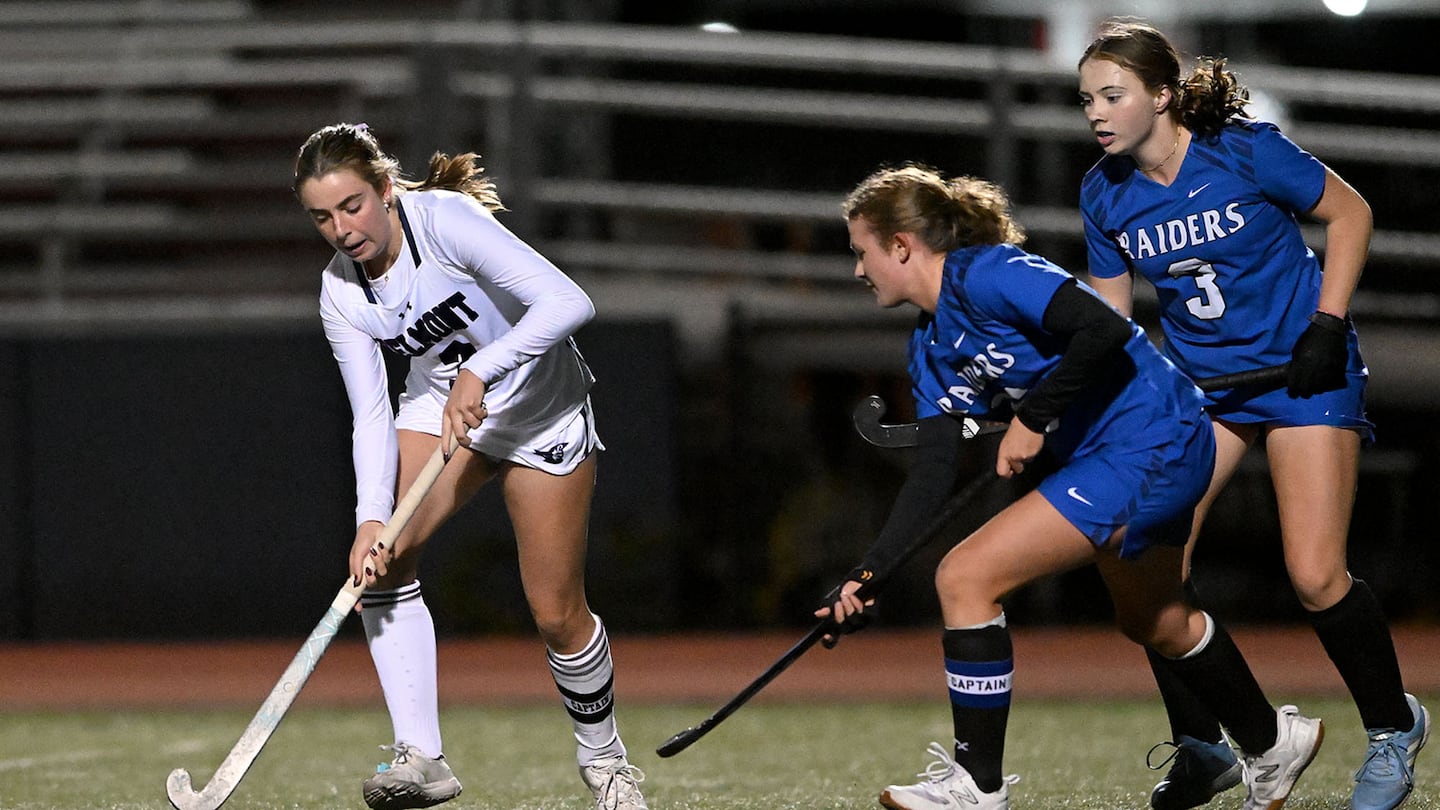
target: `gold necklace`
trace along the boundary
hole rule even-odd
[[[1181,137],[1182,131],[1177,128],[1177,133],[1174,145],[1167,156],[1157,164],[1150,168],[1141,167],[1143,173],[1152,173],[1157,171],[1167,163],[1176,154]]]

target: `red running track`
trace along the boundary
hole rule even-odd
[[[124,643],[0,644],[0,711],[134,708],[217,707],[256,708],[263,702],[304,639],[174,644]],[[621,702],[675,702],[722,703],[746,686],[805,634],[797,631],[756,634],[695,634],[612,637],[617,697]],[[876,629],[846,637],[834,651],[816,646],[770,684],[755,700],[935,699],[944,694],[938,631]],[[1111,628],[1013,629],[1016,664],[1015,690],[1018,696],[1132,697],[1156,693],[1142,652]],[[440,697],[445,704],[553,702],[556,698],[540,641],[526,636],[440,639]],[[1262,685],[1277,702],[1307,695],[1341,695],[1345,689],[1309,627],[1231,627]],[[378,685],[364,645],[356,639],[334,643],[299,697],[296,706],[382,706]],[[1440,695],[1440,627],[1403,626],[1392,629],[1408,690],[1425,695]]]

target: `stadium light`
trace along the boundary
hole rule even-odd
[[[1324,0],[1324,4],[1328,10],[1335,14],[1340,16],[1351,17],[1360,15],[1365,9],[1369,0]]]

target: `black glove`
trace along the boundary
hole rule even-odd
[[[1309,316],[1310,324],[1295,343],[1287,374],[1287,393],[1292,397],[1306,397],[1344,388],[1349,357],[1347,342],[1348,328],[1346,321],[1327,313],[1318,311]]]
[[[867,627],[873,618],[874,606],[869,607],[864,611],[849,616],[842,622],[833,622],[833,606],[838,599],[845,582],[853,581],[861,583],[862,587],[856,593],[863,600],[867,598],[866,592],[870,590],[869,585],[873,580],[873,572],[867,569],[857,568],[849,573],[843,581],[829,592],[818,608],[832,611],[829,622],[832,630],[822,637],[821,642],[826,649],[833,649],[839,642],[840,636],[856,632]]]

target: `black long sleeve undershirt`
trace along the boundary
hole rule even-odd
[[[1123,357],[1124,347],[1132,335],[1130,323],[1096,296],[1085,291],[1072,279],[1064,283],[1051,298],[1042,319],[1042,327],[1066,343],[1059,363],[1014,406],[1015,414],[1025,426],[1036,432],[1043,432],[1084,389],[1107,377]]]
[[[1058,288],[1043,314],[1042,327],[1065,344],[1059,363],[1015,407],[1016,416],[1029,429],[1042,433],[1085,388],[1109,377],[1124,358],[1124,347],[1132,335],[1129,322],[1097,297],[1081,289],[1073,279]],[[943,414],[918,420],[917,451],[883,529],[861,563],[860,570],[889,573],[904,549],[936,515],[955,486],[964,439],[960,417]]]

